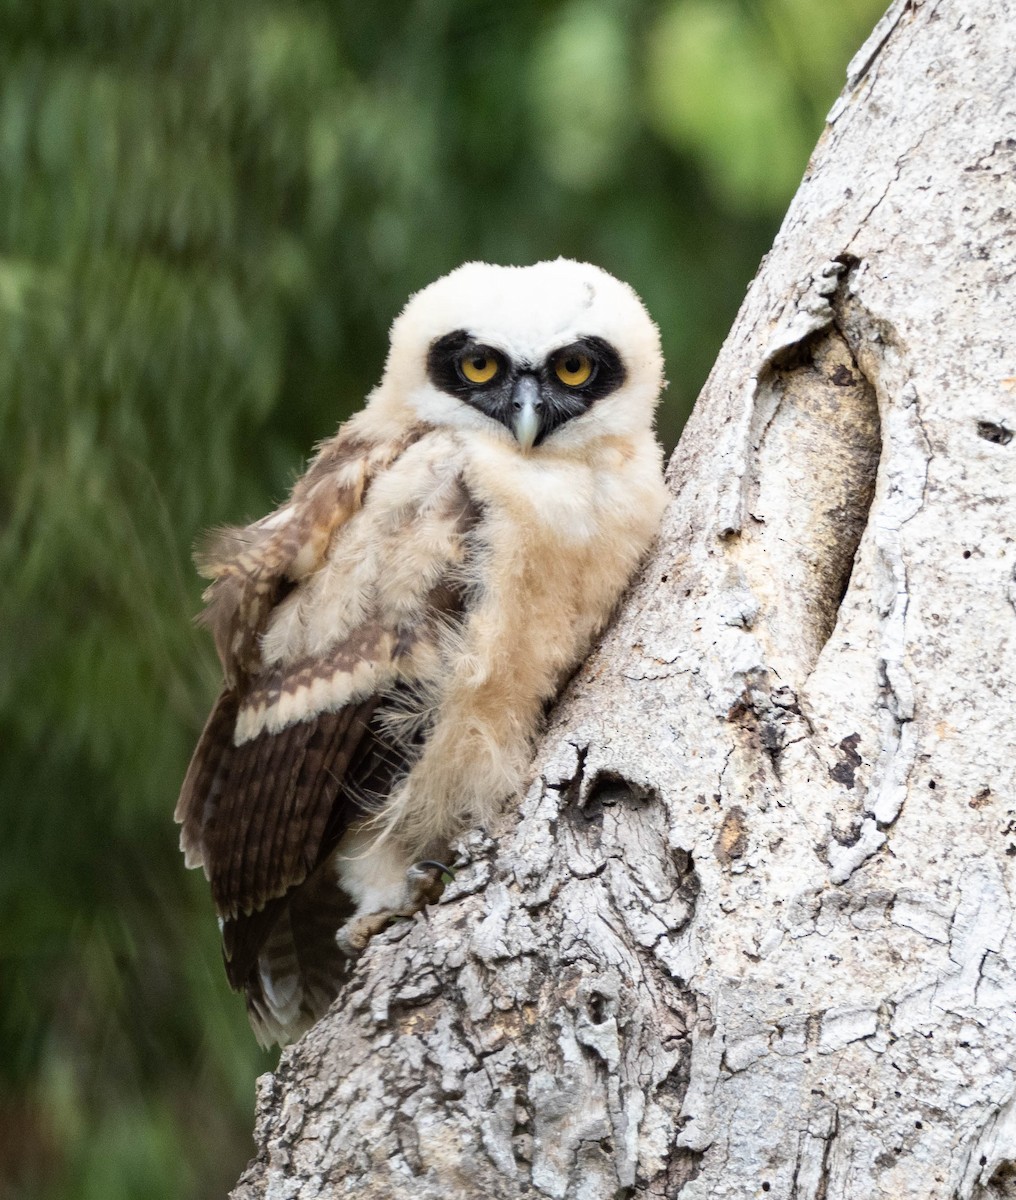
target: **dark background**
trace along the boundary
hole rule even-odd
[[[209,641],[191,625],[201,591],[188,555],[202,527],[260,515],[284,495],[315,440],[330,434],[380,376],[389,324],[410,293],[468,258],[520,264],[561,254],[596,262],[635,285],[662,328],[670,380],[660,431],[671,446],[798,181],[849,60],[880,14],[883,0],[432,0],[375,4],[359,0],[0,0],[0,569],[0,1197],[30,1200],[195,1200],[223,1195],[249,1155],[254,1078],[276,1060],[258,1050],[221,970],[216,928],[203,877],[184,871],[171,814],[182,773],[218,680]]]

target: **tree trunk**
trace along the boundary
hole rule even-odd
[[[613,627],[556,709],[525,798],[496,831],[466,839],[468,861],[438,907],[374,939],[334,1010],[260,1082],[256,1155],[234,1198],[665,1197],[984,1198],[1016,1195],[1016,944],[1013,921],[1016,798],[1012,725],[1016,686],[1016,7],[1008,0],[899,0],[856,58],[803,184],[697,405],[670,468],[674,498],[655,553]]]

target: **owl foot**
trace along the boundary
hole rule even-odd
[[[406,872],[406,889],[404,903],[398,907],[353,916],[342,925],[335,935],[336,944],[347,957],[354,958],[359,956],[373,936],[397,920],[409,919],[428,904],[439,899],[447,882],[454,879],[454,874],[450,868],[438,862],[426,860],[411,865]]]

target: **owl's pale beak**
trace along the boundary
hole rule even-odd
[[[538,381],[532,374],[524,373],[518,377],[511,395],[512,411],[511,428],[521,448],[528,451],[536,442],[541,430],[543,402]]]

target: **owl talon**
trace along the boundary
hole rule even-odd
[[[407,900],[406,909],[410,913],[414,913],[427,904],[436,902],[440,898],[445,886],[445,876],[451,874],[448,868],[441,863],[425,860],[411,865],[406,873]]]
[[[422,860],[412,865],[415,867],[429,867],[438,869],[444,875],[448,876],[448,882],[454,882],[456,878],[454,870],[450,867],[436,860]]]
[[[437,872],[436,879],[443,886],[455,881],[456,877],[454,870],[450,867],[436,860],[420,860],[412,865],[407,872],[407,881],[414,879],[419,875],[434,878],[433,872]]]

